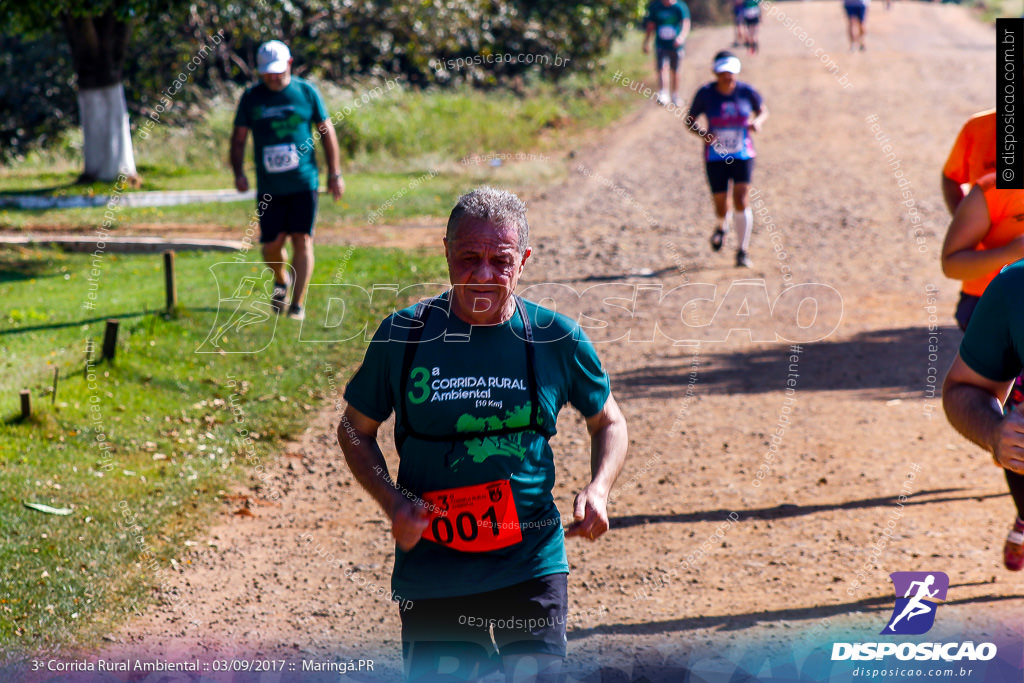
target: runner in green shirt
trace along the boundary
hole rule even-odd
[[[313,231],[317,209],[319,180],[311,124],[315,124],[323,142],[328,170],[328,189],[336,201],[344,194],[344,182],[340,173],[339,150],[334,128],[319,94],[311,84],[291,75],[291,56],[287,46],[279,41],[269,41],[260,47],[257,58],[261,81],[244,92],[237,109],[232,137],[230,158],[238,192],[248,192],[249,184],[243,169],[245,147],[250,129],[253,135],[258,196],[257,213],[260,217],[262,251],[264,260],[274,273],[275,281],[272,303],[278,314],[284,311],[289,283],[285,267],[287,256],[284,243],[290,236],[294,252],[292,266],[295,276],[288,316],[302,320],[304,296],[314,267]]]
[[[535,666],[546,675],[556,674],[564,657],[568,567],[563,538],[572,535],[594,540],[608,530],[607,498],[623,463],[628,442],[625,422],[609,389],[609,381],[588,338],[574,321],[512,294],[530,254],[524,204],[511,193],[483,187],[461,197],[449,219],[445,247],[452,290],[388,317],[377,330],[363,363],[344,391],[348,406],[338,429],[339,440],[353,474],[389,516],[397,545],[392,584],[395,597],[410,608],[401,611],[403,650],[410,680],[437,675],[446,656],[459,660],[458,678],[473,680],[486,674],[489,662],[499,658],[510,677],[524,666]],[[564,531],[552,494],[556,470],[549,440],[555,433],[557,415],[566,402],[583,413],[591,438],[591,482],[576,495],[572,522]],[[396,482],[391,477],[377,441],[378,428],[394,412],[399,463]]]

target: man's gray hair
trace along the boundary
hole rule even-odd
[[[529,228],[526,216],[526,204],[512,192],[484,186],[475,189],[461,196],[452,211],[447,223],[446,238],[449,244],[453,243],[457,230],[467,217],[484,221],[496,226],[512,226],[518,230],[517,247],[520,254],[525,254],[528,247]]]

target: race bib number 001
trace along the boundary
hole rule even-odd
[[[511,546],[522,541],[521,529],[509,479],[482,484],[423,493],[422,499],[433,505],[431,522],[422,534],[422,538],[456,550],[467,552],[486,552]]]
[[[675,26],[670,25],[666,25],[658,28],[658,38],[662,40],[674,40],[677,35],[677,31]]]
[[[267,173],[278,173],[296,169],[299,165],[299,155],[295,143],[288,143],[268,146],[263,149],[263,159],[264,167]]]

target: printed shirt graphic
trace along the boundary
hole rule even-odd
[[[991,224],[989,230],[975,250],[990,249],[1006,245],[1017,237],[1024,234],[1024,191],[1016,190],[1001,190],[996,187],[996,174],[992,173],[985,176],[976,183],[983,191]],[[991,271],[982,277],[963,282],[962,289],[965,293],[980,296],[1002,268]]]
[[[937,603],[944,601],[947,595],[949,584],[948,576],[942,572],[895,572],[889,575],[893,582],[896,597],[894,609],[887,625],[881,632],[882,635],[919,635],[927,632],[934,624]]]
[[[763,106],[763,101],[759,93],[746,83],[737,82],[733,94],[726,96],[718,91],[715,83],[708,83],[696,92],[688,115],[695,121],[702,113],[707,117],[709,130],[717,137],[717,143],[705,146],[705,160],[710,161],[723,161],[731,157],[742,160],[753,159],[756,155],[752,139],[747,127],[748,123]]]
[[[315,145],[312,138],[313,124],[327,119],[327,112],[319,93],[305,80],[292,76],[289,85],[279,92],[272,91],[261,82],[247,89],[239,102],[234,125],[249,128],[252,132],[255,155],[258,193],[285,194],[318,189],[319,176],[316,161]]]
[[[655,48],[660,49],[675,49],[674,42],[681,32],[683,21],[690,18],[688,6],[682,2],[676,2],[666,7],[660,0],[654,0],[648,7],[645,23],[653,22],[655,26]]]
[[[413,306],[385,320],[377,331],[361,366],[346,388],[345,398],[352,406],[374,420],[383,421],[396,411],[395,444],[401,444],[398,484],[417,496],[449,489],[509,480],[523,540],[511,546],[485,552],[463,552],[422,539],[409,553],[397,549],[392,584],[395,593],[407,599],[449,597],[489,591],[548,574],[568,571],[560,516],[551,494],[555,476],[553,454],[545,435],[530,431],[461,440],[457,434],[528,425],[531,407],[523,326],[518,313],[503,325],[471,327],[448,312],[445,297],[432,308],[416,351],[407,384],[400,377],[408,326],[402,322],[413,317]],[[542,428],[553,434],[558,410],[568,402],[587,417],[599,412],[609,394],[609,382],[588,339],[571,320],[532,303],[524,302],[534,333],[535,368]],[[410,428],[419,434],[454,437],[449,441],[431,442],[404,433],[402,412],[407,410]]]

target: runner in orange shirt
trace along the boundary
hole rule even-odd
[[[961,330],[965,331],[978,303],[989,284],[1005,266],[1024,258],[1024,190],[1001,190],[996,188],[996,173],[990,173],[980,179],[957,207],[945,239],[942,252],[942,267],[944,275],[963,281],[961,296],[956,312],[956,318]],[[1004,545],[1004,564],[1009,570],[1018,571],[1024,568],[1024,477],[1006,468],[1005,476],[1017,510],[1017,517]],[[1018,376],[1003,409],[1006,414],[1024,400],[1022,379]]]
[[[951,215],[955,213],[958,206],[965,196],[962,188],[964,184],[972,185],[985,175],[994,172],[996,168],[996,113],[994,109],[974,114],[964,125],[959,133],[943,169],[942,178],[942,190],[945,201]]]

